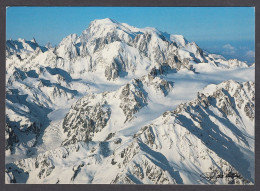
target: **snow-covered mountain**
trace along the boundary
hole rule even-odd
[[[140,29],[111,19],[94,20],[80,36],[73,34],[65,37],[56,48],[40,46],[35,39],[29,41],[21,39],[7,41],[6,48],[6,183],[103,183],[166,184],[254,184],[254,179],[254,65],[249,67],[246,63],[235,59],[227,60],[220,55],[210,54],[203,50],[194,42],[187,41],[183,36],[164,33],[154,28],[146,28]]]

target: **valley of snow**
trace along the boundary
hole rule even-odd
[[[80,36],[73,34],[65,37],[57,47],[51,48],[39,45],[35,39],[29,41],[22,39],[6,41],[6,125],[5,129],[6,143],[6,183],[19,183],[40,184],[44,183],[119,184],[254,184],[254,168],[255,157],[254,153],[255,83],[255,66],[235,59],[227,60],[220,55],[210,54],[202,50],[193,42],[188,42],[183,36],[167,34],[153,28],[141,29],[109,19],[94,20]]]

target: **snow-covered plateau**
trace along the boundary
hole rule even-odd
[[[5,176],[5,183],[52,184],[175,184],[254,184],[255,154],[255,64],[251,65],[235,59],[227,60],[221,55],[211,54],[203,50],[194,42],[187,41],[183,36],[168,34],[153,28],[140,29],[111,19],[93,20],[85,31],[79,36],[72,34],[66,37],[54,48],[39,45],[35,39],[29,41],[22,39],[6,41],[6,79]]]

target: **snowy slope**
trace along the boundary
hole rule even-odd
[[[195,100],[179,105],[173,112],[167,111],[148,125],[143,127],[127,141],[111,136],[105,141],[87,141],[87,143],[78,142],[41,154],[36,158],[31,158],[7,165],[9,174],[14,176],[19,182],[38,183],[121,183],[192,184],[247,184],[253,182],[254,172],[254,159],[253,155],[254,149],[254,109],[250,110],[248,106],[254,107],[254,82],[239,83],[234,81],[227,81],[217,85],[208,85],[198,96]]]
[[[6,143],[6,182],[43,183],[101,183],[196,184],[246,184],[254,182],[254,76],[255,66],[235,59],[227,60],[220,55],[210,54],[203,50],[194,42],[188,42],[183,36],[164,33],[154,28],[145,28],[141,29],[110,19],[94,20],[81,35],[72,34],[64,38],[56,48],[49,48],[39,45],[35,39],[28,41],[22,39],[6,41],[6,125],[5,129]],[[104,172],[112,176],[107,177]]]

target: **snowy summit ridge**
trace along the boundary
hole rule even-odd
[[[254,65],[249,66],[244,62],[236,59],[226,60],[223,56],[209,53],[203,50],[194,42],[189,42],[181,35],[169,34],[150,27],[141,29],[108,18],[93,21],[81,35],[71,34],[66,37],[54,48],[39,45],[35,39],[29,41],[22,39],[6,41],[6,125],[5,130],[6,152],[6,183],[100,183],[123,184],[254,184],[254,135],[255,101]]]

